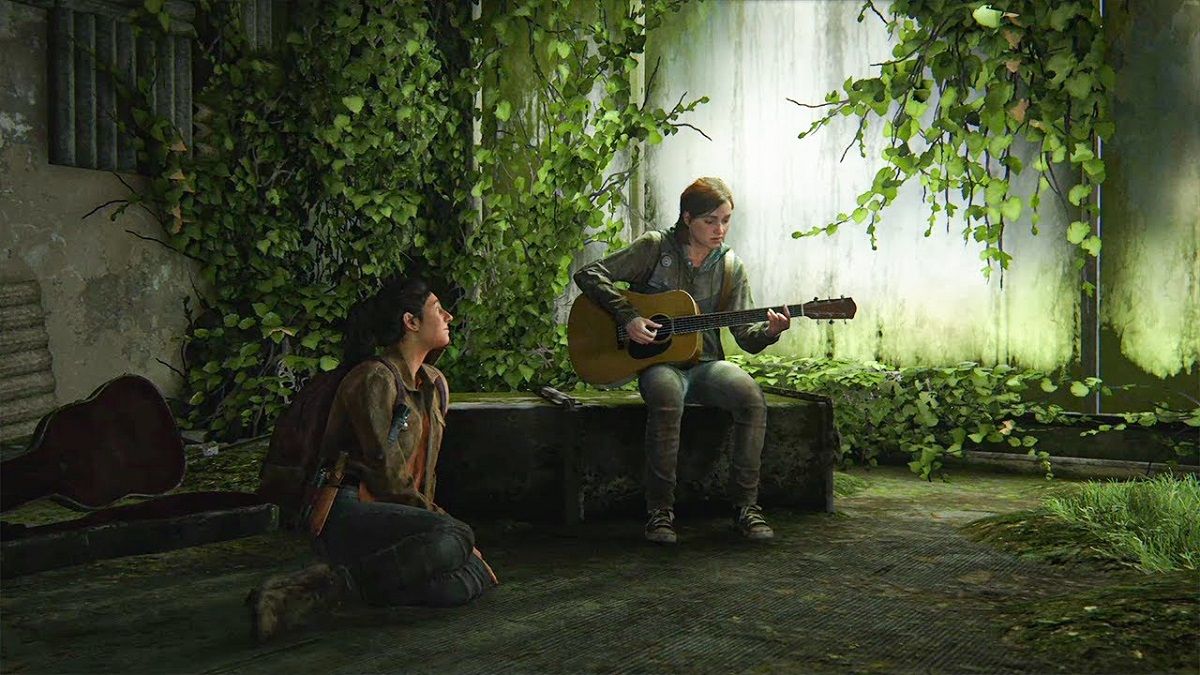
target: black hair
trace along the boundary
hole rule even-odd
[[[403,318],[406,313],[422,319],[425,304],[432,290],[429,284],[419,276],[406,277],[394,277],[386,281],[378,291],[355,304],[350,310],[343,325],[344,363],[351,364],[357,363],[373,356],[377,347],[393,344],[401,339],[406,331]]]

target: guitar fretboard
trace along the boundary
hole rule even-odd
[[[766,322],[768,310],[780,311],[781,308],[772,307],[718,312],[678,317],[673,318],[670,333],[675,334],[686,334],[725,327]],[[804,317],[816,320],[853,318],[855,306],[849,297],[836,300],[818,300],[803,304],[787,305],[788,312],[792,318]],[[626,337],[625,326],[619,326],[618,337],[623,341]]]

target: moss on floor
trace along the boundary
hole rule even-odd
[[[1076,574],[1111,578],[1110,584],[1097,589],[1073,590],[1034,602],[1016,603],[1004,608],[1005,618],[1012,623],[1007,639],[1028,646],[1068,671],[1086,671],[1103,662],[1111,672],[1197,672],[1200,667],[1200,571],[1194,569],[1153,574],[1138,569],[1136,560],[1117,558],[1090,529],[1063,520],[1042,506],[981,519],[961,528],[970,539],[988,543],[1024,558],[1074,570]]]
[[[1196,673],[1200,668],[1200,570],[1187,570],[1153,575],[1136,574],[1117,584],[1096,589],[1066,594],[1036,602],[1021,603],[1007,609],[1004,617],[1012,623],[1007,639],[1014,643],[1030,647],[1068,672],[1094,671],[1099,663],[1106,672],[1151,672]]]

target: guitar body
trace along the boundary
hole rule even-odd
[[[660,340],[647,346],[628,341],[620,345],[617,336],[618,327],[611,314],[581,293],[572,306],[567,325],[569,355],[576,373],[586,382],[596,385],[619,385],[630,380],[647,367],[662,363],[690,363],[698,359],[702,351],[701,333],[674,335],[669,332],[670,318],[696,315],[701,312],[688,292],[675,290],[656,294],[643,294],[626,291],[622,292],[641,315],[665,326],[659,330]]]
[[[55,501],[75,508],[98,509],[128,495],[158,495],[179,486],[184,474],[185,462],[182,440],[170,409],[156,386],[144,377],[125,374],[102,385],[86,399],[59,407],[41,418],[27,452],[0,464],[0,511],[5,511],[32,500],[49,496]]]

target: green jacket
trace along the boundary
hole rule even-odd
[[[687,233],[686,229],[678,228],[671,231],[648,231],[625,248],[580,269],[574,276],[574,280],[587,297],[608,310],[622,326],[639,314],[612,284],[617,281],[629,282],[631,291],[642,293],[658,293],[670,290],[684,290],[690,294],[705,314],[717,311],[726,261],[732,258],[730,305],[720,310],[740,310],[754,308],[752,293],[742,261],[734,256],[725,257],[730,248],[724,246],[711,252],[698,269],[693,266],[684,249]],[[780,339],[766,336],[768,323],[732,326],[730,330],[740,348],[751,353],[757,353]],[[717,328],[703,331],[701,361],[719,360],[725,357]]]

